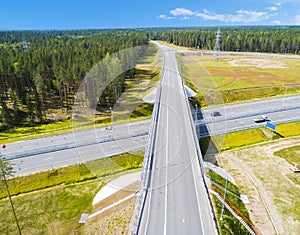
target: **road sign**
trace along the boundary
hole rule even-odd
[[[275,128],[277,127],[273,124],[269,122],[268,123],[267,121],[266,126],[272,129],[273,130],[277,129]]]

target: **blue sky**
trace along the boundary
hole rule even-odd
[[[146,0],[79,0],[27,0],[23,1],[17,0],[2,0],[0,7],[0,30],[21,29],[75,29],[98,28],[134,28],[138,27],[201,26],[246,25],[300,25],[300,0]]]

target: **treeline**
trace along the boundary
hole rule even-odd
[[[148,33],[131,30],[79,30],[77,31],[28,31],[0,32],[0,91],[1,121],[4,126],[9,127],[28,122],[41,122],[45,121],[45,110],[52,108],[60,108],[66,112],[71,107],[77,89],[87,72],[96,64],[104,58],[114,53],[127,48],[148,44]],[[134,68],[119,76],[113,84],[110,84],[100,98],[102,110],[112,106],[122,90],[125,76],[133,76]],[[117,61],[112,69],[116,69],[116,67],[122,71],[122,59]]]
[[[300,27],[295,26],[293,27],[273,27],[220,27],[221,33],[221,38],[220,49],[223,51],[232,51],[255,52],[280,53],[285,53],[300,54]],[[180,28],[152,30],[150,37],[154,40],[162,40],[180,46],[202,49],[213,50],[215,46],[216,39],[216,35],[218,28],[214,27],[215,28],[186,28],[180,29]]]
[[[52,109],[60,109],[64,112],[68,111],[72,106],[76,92],[84,77],[91,68],[100,61],[121,50],[147,44],[149,40],[161,40],[181,46],[203,49],[213,50],[215,45],[217,28],[159,28],[100,30],[42,31],[0,31],[0,124],[6,128],[30,122],[45,122],[45,111]],[[238,51],[300,54],[300,27],[221,27],[221,41],[220,46],[222,51]],[[126,72],[118,76],[102,93],[97,106],[98,110],[105,110],[114,105],[124,88],[124,78],[134,76],[135,56],[128,54],[126,58],[115,58],[112,64],[101,69],[107,75],[118,70]],[[123,69],[128,67],[128,62],[132,63],[131,69],[127,71]]]

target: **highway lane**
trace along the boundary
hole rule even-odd
[[[43,170],[48,170],[54,167],[60,167],[80,162],[77,155],[82,152],[80,148],[84,149],[82,156],[89,155],[90,150],[91,159],[96,159],[100,157],[112,156],[108,146],[115,146],[116,140],[123,144],[118,147],[115,153],[120,153],[129,152],[135,149],[144,149],[146,145],[147,141],[150,120],[143,121],[133,122],[75,132],[68,133],[12,143],[7,144],[4,154],[9,159],[16,158],[12,161],[15,165],[15,170],[17,175],[29,174]],[[258,127],[266,124],[264,123],[256,124],[253,119],[265,113],[274,124],[300,120],[300,95],[297,96],[275,98],[262,100],[208,108],[198,111],[198,117],[196,122],[201,133],[200,137],[210,136],[228,133],[235,131]],[[210,112],[219,111],[222,115],[218,117],[211,117]],[[92,152],[97,148],[104,149],[97,154]],[[129,138],[134,138],[128,141],[128,148],[125,140]],[[73,161],[70,156],[74,157]]]
[[[237,119],[247,117],[253,117],[251,116],[266,114],[276,112],[280,112],[290,110],[296,110],[300,108],[300,96],[298,95],[296,96],[292,96],[260,100],[248,102],[243,102],[235,104],[221,106],[217,106],[206,109],[202,109],[201,112],[202,112],[204,121],[201,123],[206,123],[233,119]],[[211,117],[211,112],[219,111],[222,115],[218,117]],[[294,116],[297,116],[296,111]],[[200,124],[201,122],[197,123]]]
[[[17,176],[22,175],[30,174],[38,172],[71,165],[79,163],[84,163],[88,161],[112,156],[121,154],[127,152],[133,152],[144,149],[146,145],[148,140],[148,135],[142,136],[122,139],[114,141],[104,142],[100,144],[93,144],[80,147],[76,148],[67,149],[59,151],[45,153],[26,157],[17,158],[10,161],[14,164],[14,168]]]
[[[190,121],[188,108],[177,66],[174,51],[162,49],[164,54],[165,61],[161,86],[162,87],[160,105],[158,117],[158,125],[154,148],[153,164],[149,192],[146,198],[145,205],[140,224],[139,234],[217,234],[208,197],[202,176],[196,152],[195,142],[193,138],[192,126]]]
[[[249,129],[264,126],[266,125],[266,122],[259,123],[255,123],[253,119],[259,117],[263,114],[266,114],[271,122],[271,123],[276,124],[291,122],[300,120],[300,108],[295,108],[295,109],[271,112],[264,111],[256,115],[250,113],[244,117],[237,117],[231,116],[223,118],[224,117],[213,117],[206,121],[202,119],[197,121],[196,122],[200,131],[198,136],[201,138],[202,137],[220,135],[241,130]]]
[[[128,152],[133,152],[144,149],[148,140],[148,130],[144,126],[149,127],[149,120],[120,124],[108,127],[104,127],[81,131],[68,133],[24,141],[21,141],[7,144],[6,150],[0,149],[4,156],[11,160],[14,165],[15,175],[17,176],[30,174],[38,172],[71,165],[79,163],[84,163],[88,161],[112,156]]]
[[[23,157],[63,150],[110,141],[114,141],[115,139],[128,138],[147,135],[150,122],[148,119],[143,121],[132,122],[112,126],[67,133],[63,134],[12,143],[8,144],[5,154],[8,159]],[[263,100],[259,101],[249,102],[223,106],[218,106],[201,110],[202,116],[198,115],[196,123],[198,125],[208,124],[218,122],[223,122],[223,124],[215,124],[218,126],[225,126],[225,122],[229,128],[222,133],[232,132],[232,130],[250,128],[257,126],[252,120],[256,115],[258,116],[264,114],[268,115],[272,113],[272,120],[276,123],[296,120],[300,119],[299,111],[300,107],[300,96],[290,96],[292,97],[276,98]],[[221,112],[221,116],[217,117],[211,117],[211,113],[215,111]],[[243,121],[238,121],[239,118]],[[215,135],[213,132],[211,135]]]
[[[145,148],[147,141],[150,120],[141,121],[121,124],[76,132],[39,138],[7,144],[4,154],[10,159],[17,158],[11,161],[15,164],[16,175],[22,175],[64,166],[83,161],[78,154],[90,156],[92,160],[101,157],[111,156],[114,153],[122,153]],[[263,114],[267,115],[274,124],[300,120],[300,103],[300,96],[289,97],[275,98],[250,102],[241,103],[230,105],[213,107],[201,110],[202,115],[198,112],[197,124],[201,134],[199,137],[212,136],[261,126],[266,124],[264,123],[256,124],[253,119]],[[115,146],[116,140],[123,144],[119,145],[115,152],[111,151],[109,146]],[[211,117],[210,113],[218,110],[222,115],[219,117]],[[96,154],[95,149],[104,149]],[[132,136],[136,136],[127,143],[126,139],[134,137]],[[73,156],[73,161],[70,156]]]
[[[7,159],[11,159],[30,156],[52,152],[61,151],[69,149],[76,148],[84,146],[93,145],[99,143],[112,141],[120,139],[130,138],[140,136],[144,136],[148,134],[149,120],[145,120],[141,121],[131,122],[120,124],[114,125],[107,127],[103,127],[71,132],[58,135],[54,135],[46,137],[36,138],[29,140],[16,142],[7,144],[7,148],[5,151],[5,155]]]

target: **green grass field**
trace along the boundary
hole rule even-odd
[[[246,130],[230,133],[225,135],[225,137],[222,149],[223,150],[233,149],[239,147],[248,146],[253,144],[262,142],[270,140],[264,134],[261,129],[248,129],[250,130]],[[251,135],[251,139],[250,137]]]
[[[84,164],[79,164],[43,172],[38,173],[26,176],[12,178],[9,182],[10,193],[13,195],[18,195],[23,193],[30,192],[37,190],[51,187],[62,184],[70,184],[95,179],[99,177],[103,177],[113,175],[126,170],[141,168],[143,159],[143,151],[135,153],[128,153],[117,156],[110,157],[88,162]],[[8,196],[7,195],[5,188],[1,187],[0,190],[0,199]]]
[[[300,167],[300,146],[296,146],[294,147],[286,148],[278,151],[274,153],[276,155],[287,160],[291,165],[298,165],[296,166]]]
[[[85,164],[76,165],[22,177],[20,177],[9,180],[9,187],[10,191],[13,196],[13,201],[22,232],[24,234],[77,234],[79,227],[78,221],[82,213],[87,213],[91,211],[91,203],[95,194],[102,187],[110,180],[117,177],[126,172],[137,170],[141,168],[143,160],[143,152],[138,152],[134,154],[125,154],[104,159],[89,162]],[[7,195],[6,189],[1,184],[0,191],[0,215],[1,219],[0,224],[0,234],[5,234],[9,235],[18,234],[17,229]]]
[[[213,60],[211,55],[188,55],[180,54],[177,59],[182,63],[179,65],[181,74],[185,81],[185,83],[198,92],[198,101],[204,106],[213,104],[230,103],[255,99],[259,99],[277,96],[300,94],[300,60],[283,58],[261,57],[252,57],[244,55],[225,55],[219,60]],[[223,97],[220,101],[218,96]]]
[[[29,194],[16,197],[13,197],[13,201],[16,212],[22,233],[23,234],[61,234],[75,234],[79,226],[78,222],[82,213],[91,211],[91,203],[95,194],[102,186],[101,182],[90,182],[88,183],[58,187],[50,190],[46,190],[33,194]],[[10,235],[18,235],[18,232],[11,208],[8,200],[1,200],[0,203],[1,208],[0,213],[1,218],[0,227],[1,234]]]
[[[244,130],[236,132],[229,133],[225,135],[217,136],[212,137],[212,141],[214,142],[216,146],[219,151],[224,151],[241,147],[246,147],[251,145],[268,141],[273,141],[271,140],[282,138],[296,136],[300,135],[300,122],[293,122],[289,123],[280,124],[276,125],[276,132],[264,127],[253,129]],[[210,140],[209,138],[200,139],[200,145],[203,150],[204,148],[204,154],[208,147]],[[268,136],[264,133],[269,133]]]

